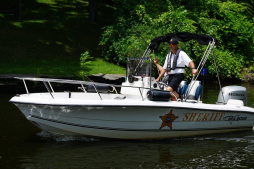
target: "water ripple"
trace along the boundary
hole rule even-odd
[[[65,142],[80,141],[91,142],[95,141],[99,141],[99,139],[89,138],[82,136],[75,136],[59,135],[43,131],[40,132],[36,134],[36,135],[43,138],[52,139],[58,142]]]

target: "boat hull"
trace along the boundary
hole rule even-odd
[[[236,131],[252,130],[254,123],[254,117],[253,113],[234,111],[229,111],[181,108],[172,107],[132,106],[90,106],[86,105],[74,106],[45,105],[33,104],[26,104],[14,103],[20,109],[27,119],[41,129],[45,131],[57,134],[72,135],[82,135],[92,137],[122,139],[159,139],[177,137],[183,137],[196,135],[220,133]]]

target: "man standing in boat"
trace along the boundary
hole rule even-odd
[[[192,70],[192,74],[197,76],[198,72],[194,63],[185,52],[178,48],[178,40],[174,38],[172,38],[169,42],[170,51],[169,53],[166,57],[164,65],[162,66],[158,64],[158,60],[157,57],[154,61],[155,66],[156,65],[160,72],[159,77],[156,79],[157,83],[166,72],[168,77],[167,76],[168,85],[166,89],[167,90],[173,92],[178,98],[179,96],[176,91],[179,85],[184,78],[185,66],[189,66]],[[171,99],[172,101],[176,101],[175,95],[171,94]]]

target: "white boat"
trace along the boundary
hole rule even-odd
[[[252,130],[254,123],[254,109],[247,106],[247,93],[246,88],[239,86],[229,86],[223,87],[218,95],[218,101],[214,104],[205,104],[200,100],[201,86],[197,76],[192,79],[191,83],[187,86],[184,80],[179,87],[179,93],[182,98],[172,102],[170,93],[164,90],[166,84],[156,82],[151,72],[151,59],[146,57],[151,53],[149,47],[141,58],[128,58],[126,81],[120,85],[115,85],[83,81],[40,78],[16,78],[23,80],[27,93],[14,96],[10,101],[18,107],[27,119],[42,130],[56,134],[67,135],[82,135],[95,138],[132,139],[158,139],[189,136],[247,130]],[[51,83],[60,83],[79,84],[81,92],[54,92]],[[28,89],[26,85],[26,81],[39,81],[43,82],[48,91],[47,93],[29,93]],[[208,46],[197,69],[201,71],[216,42],[215,39],[206,35],[208,42]],[[204,41],[204,35],[200,35],[196,37],[197,41],[201,39]],[[181,40],[179,33],[172,35]],[[117,92],[116,87],[120,88],[120,93]],[[172,37],[169,33],[166,38]],[[107,88],[113,89],[110,93]],[[162,42],[167,41],[163,38]]]

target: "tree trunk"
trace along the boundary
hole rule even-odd
[[[21,20],[22,20],[22,16],[21,7],[21,0],[18,0],[18,19]]]
[[[96,23],[97,21],[97,17],[98,13],[97,8],[97,0],[89,0],[89,19],[91,23]]]

